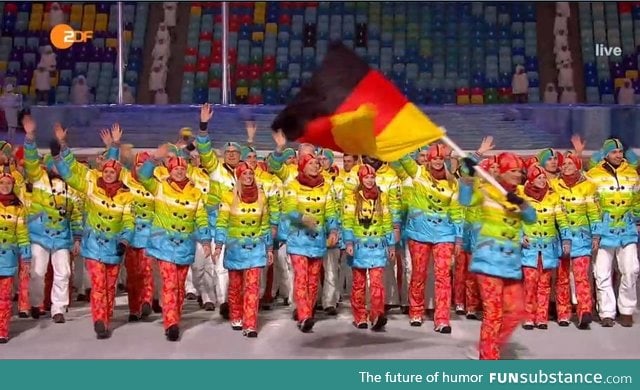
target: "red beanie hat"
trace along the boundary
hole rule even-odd
[[[298,158],[298,171],[300,172],[304,172],[304,170],[307,164],[311,161],[316,159],[314,155],[308,154],[304,154]]]
[[[140,152],[135,155],[135,164],[142,164],[144,163],[151,158],[151,155],[147,152]]]
[[[441,144],[436,144],[429,147],[428,152],[427,160],[430,161],[435,158],[439,157],[441,158],[445,158],[446,153],[445,148],[445,146]]]
[[[366,175],[373,175],[375,178],[376,174],[376,173],[375,169],[371,166],[366,164],[362,164],[364,165],[361,165],[358,171],[358,176],[361,182]]]
[[[106,161],[103,165],[102,170],[109,168],[115,170],[116,174],[119,176],[122,169],[122,165],[116,160],[111,159]]]
[[[187,166],[187,160],[181,157],[170,157],[167,163],[167,168],[170,172],[177,167],[181,166],[186,168]]]
[[[523,162],[520,157],[512,153],[507,152],[503,152],[497,156],[497,160],[499,167],[499,171],[501,175],[513,169],[517,169],[522,170],[523,166]]]
[[[578,170],[582,170],[583,162],[581,158],[576,154],[570,151],[565,154],[564,158],[573,162]]]
[[[527,169],[527,181],[531,182],[541,175],[544,175],[546,178],[546,174],[543,168],[536,164],[534,164]]]
[[[240,178],[242,174],[246,171],[249,171],[254,172],[254,171],[246,162],[243,162],[239,163],[235,170],[235,174],[236,178]]]
[[[496,156],[491,156],[487,158],[486,158],[481,161],[479,165],[482,169],[486,171],[490,170],[491,166],[497,163],[497,161]]]
[[[537,157],[535,156],[533,156],[524,161],[524,168],[527,170],[533,166],[539,164],[539,161]]]

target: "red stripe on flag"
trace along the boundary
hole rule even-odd
[[[303,143],[304,142],[330,149],[335,151],[342,152],[342,150],[335,142],[332,131],[333,127],[333,123],[331,121],[331,116],[327,116],[323,117],[317,118],[307,123],[305,134],[296,141]]]
[[[364,104],[369,104],[375,107],[377,113],[374,125],[374,132],[376,136],[380,134],[401,109],[408,103],[408,99],[389,81],[378,71],[371,70],[358,84],[351,93],[337,109],[336,114],[353,111]],[[411,132],[411,129],[406,130]]]

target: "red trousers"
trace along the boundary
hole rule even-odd
[[[29,297],[30,270],[31,262],[27,261],[20,260],[19,265],[18,304],[18,308],[19,312],[29,313],[31,307]],[[51,274],[51,279],[53,276]]]
[[[569,321],[572,313],[571,297],[569,277],[571,269],[573,271],[577,300],[577,313],[580,320],[583,314],[592,312],[592,295],[591,286],[589,278],[590,259],[589,255],[571,259],[561,257],[556,279],[556,298],[558,317],[558,321]]]
[[[548,320],[549,303],[551,290],[551,280],[553,269],[543,269],[542,257],[539,255],[538,260],[537,268],[527,267],[523,267],[525,296],[525,312],[526,310],[525,322],[538,325],[541,324],[547,324]]]
[[[373,323],[380,317],[384,315],[385,309],[384,267],[378,267],[369,269],[356,268],[352,268],[352,281],[351,304],[355,324],[367,323],[367,318]],[[370,306],[368,316],[366,308],[366,296],[367,272],[369,275]]]
[[[90,299],[93,322],[102,321],[108,329],[111,320],[113,316],[114,306],[115,302],[116,286],[119,273],[119,265],[115,264],[106,264],[93,259],[86,258],[84,263],[89,273],[91,282],[91,295]]]
[[[487,275],[477,274],[483,308],[483,317],[480,337],[479,352],[481,360],[498,360],[500,356],[500,349],[504,345],[523,319],[524,314],[523,301],[523,289],[521,280],[511,280]]]
[[[232,323],[242,323],[244,330],[253,330],[257,331],[258,321],[257,321],[259,305],[259,300],[260,280],[262,268],[251,268],[243,270],[229,270],[228,305],[229,303],[230,319]]]
[[[469,266],[471,255],[469,252],[461,251],[455,264],[454,279],[454,304],[464,306],[467,312],[476,312],[480,310],[480,301],[478,284],[476,275],[469,271]]]
[[[265,303],[269,303],[273,301],[274,297],[273,298],[272,292],[274,280],[274,265],[272,264],[271,266],[267,266],[267,273],[266,278],[267,276],[264,293],[262,299],[263,299]]]
[[[189,269],[189,265],[179,265],[158,259],[157,263],[159,268],[162,280],[162,298],[161,302],[163,314],[163,321],[165,330],[174,325],[180,325],[181,317],[185,295],[185,285],[187,274]]]
[[[13,277],[9,276],[0,276],[0,338],[9,338],[9,327],[10,321],[12,314],[12,301],[13,281]]]
[[[441,243],[435,244],[429,243],[425,243],[409,240],[408,244],[412,262],[412,266],[411,279],[409,287],[409,314],[411,319],[417,319],[422,320],[425,310],[425,285],[427,277],[428,265],[432,252],[435,264],[435,306],[434,326],[449,325],[450,318],[451,294],[451,269],[454,243]]]
[[[144,249],[128,247],[125,254],[125,265],[127,273],[127,285],[129,312],[135,315],[140,315],[143,303],[147,303],[151,305],[153,297],[153,290],[152,259],[147,256]]]
[[[313,314],[313,310],[317,297],[322,270],[322,258],[309,258],[305,256],[297,255],[290,255],[294,273],[294,279],[293,283],[294,293],[294,299],[296,306],[297,314],[299,322],[312,318]]]

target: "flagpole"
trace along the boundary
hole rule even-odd
[[[478,165],[474,166],[476,172],[485,180],[495,187],[497,189],[504,195],[508,193],[504,187],[498,183],[496,179],[490,174],[485,170]],[[464,158],[468,157],[468,154],[463,150],[452,140],[446,135],[441,138],[441,140],[447,145],[461,157]],[[446,129],[444,133],[446,134]]]

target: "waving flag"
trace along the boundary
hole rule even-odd
[[[330,47],[324,60],[311,79],[275,119],[271,126],[273,131],[282,130],[289,141],[307,142],[321,147],[352,154],[373,156],[385,161],[393,161],[425,145],[436,141],[445,135],[444,130],[437,126],[416,106],[412,103],[389,81],[379,72],[372,69],[352,51],[341,43],[334,43]]]

